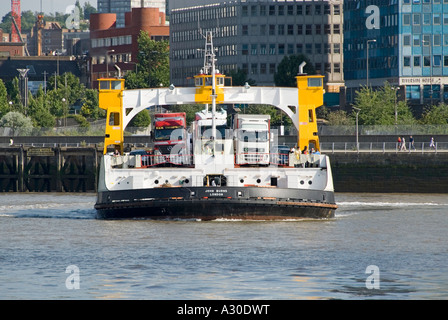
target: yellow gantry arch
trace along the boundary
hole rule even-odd
[[[323,76],[317,75],[297,75],[297,88],[269,87],[251,87],[247,85],[243,87],[224,87],[224,74],[215,74],[216,88],[214,93],[212,87],[212,75],[200,74],[195,77],[195,87],[176,88],[172,85],[168,88],[152,88],[146,89],[124,90],[124,79],[113,79],[109,78],[99,79],[99,107],[107,111],[106,129],[104,147],[104,155],[109,145],[114,145],[122,154],[123,150],[124,130],[132,118],[139,112],[152,106],[161,105],[186,104],[211,104],[214,96],[216,104],[264,104],[271,105],[283,111],[292,121],[298,132],[297,147],[302,149],[312,143],[316,149],[320,150],[317,127],[316,108],[323,106]]]

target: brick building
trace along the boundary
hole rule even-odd
[[[90,33],[91,47],[90,51],[91,61],[91,76],[92,88],[97,88],[97,79],[108,76],[117,76],[117,70],[113,67],[116,65],[120,68],[123,75],[136,68],[138,52],[138,44],[137,40],[141,30],[147,32],[153,40],[169,40],[169,26],[166,20],[165,13],[156,8],[132,8],[132,12],[126,12],[125,17],[125,26],[121,28],[116,27],[116,13],[101,13],[91,14],[90,19]]]

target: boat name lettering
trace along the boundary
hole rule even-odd
[[[208,189],[204,191],[206,192],[205,193],[209,195],[210,196],[224,196],[228,191],[225,189],[215,189],[217,190],[213,189]]]

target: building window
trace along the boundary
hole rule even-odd
[[[251,74],[258,74],[258,64],[254,63],[252,63],[251,66]]]
[[[441,17],[440,13],[433,13],[433,24],[436,25],[440,25],[441,23]]]
[[[248,35],[248,25],[242,25],[242,35]]]
[[[260,54],[262,55],[266,55],[266,44],[261,44],[260,47]]]
[[[315,27],[315,33],[316,35],[320,35],[322,31],[321,30],[321,26],[320,24],[316,24]]]
[[[411,86],[406,86],[406,99],[409,100],[420,100],[420,86],[418,85],[409,85]]]
[[[285,7],[283,5],[279,5],[281,6],[278,6],[278,15],[280,16],[284,16],[284,11]]]
[[[285,54],[285,45],[283,44],[279,44],[278,47],[278,54],[282,55]]]
[[[266,16],[266,7],[265,5],[261,5],[260,8],[260,16]]]
[[[251,47],[251,55],[257,55],[257,51],[258,45],[256,44],[252,44]]]
[[[421,61],[419,60],[421,60],[420,56],[414,56],[413,63],[414,67],[420,67],[421,65]]]
[[[403,59],[403,66],[406,67],[410,67],[411,65],[411,57],[409,56],[404,56]]]
[[[284,35],[285,33],[285,29],[284,27],[286,26],[282,25],[278,25],[278,35]]]
[[[444,58],[443,66],[446,67],[448,67],[448,55],[445,55]]]
[[[274,74],[275,72],[276,67],[274,63],[270,63],[272,64],[269,64],[269,72],[270,74]]]
[[[340,73],[340,64],[338,63],[334,63],[334,73]]]
[[[403,14],[403,25],[410,25],[410,14]]]
[[[299,54],[303,54],[303,44],[299,43],[301,44],[296,44],[296,53]]]
[[[288,5],[287,7],[287,11],[288,15],[292,16],[293,14],[294,16],[294,6],[292,5]]]
[[[248,44],[243,44],[242,47],[242,54],[244,55],[248,55]]]
[[[312,50],[312,44],[308,43],[306,44],[305,45],[305,54],[307,55],[311,55],[313,53]]]
[[[266,64],[265,63],[261,63],[260,66],[260,74],[266,74],[267,70]]]
[[[340,25],[338,24],[334,24],[333,27],[333,33],[336,34],[340,34]]]
[[[340,44],[338,43],[334,43],[333,46],[333,54],[340,54]]]
[[[411,36],[409,35],[403,35],[403,45],[406,46],[410,46],[411,44]]]
[[[256,5],[252,5],[251,8],[251,16],[257,16],[257,7]]]
[[[431,65],[431,61],[430,56],[424,56],[423,59],[423,66],[426,67],[430,67]]]
[[[317,5],[319,4],[315,5],[315,15],[321,15],[322,11],[321,10],[321,5]]]
[[[276,53],[276,45],[274,44],[270,44],[269,47],[269,54],[271,55],[275,55]]]
[[[340,5],[334,5],[333,9],[334,13],[332,14],[336,15],[340,15]]]
[[[294,54],[294,45],[292,44],[288,44],[288,48],[287,51],[288,55],[290,55]]]
[[[433,66],[436,67],[441,67],[441,59],[442,59],[441,55],[434,55],[433,58]]]
[[[269,35],[275,35],[275,25],[269,25]]]
[[[246,6],[242,6],[242,15],[243,17],[247,17],[248,15],[248,7]]]
[[[274,5],[270,5],[269,8],[269,14],[270,16],[274,16],[276,12],[275,7]]]
[[[306,27],[305,34],[307,35],[311,35],[312,33],[312,26],[311,24],[307,24]]]
[[[421,17],[419,13],[415,13],[414,15],[413,13],[413,25],[420,25],[421,22],[420,21]]]
[[[316,43],[315,46],[315,53],[318,54],[322,54],[322,44],[320,43]]]
[[[290,35],[294,35],[294,25],[288,25],[287,28],[287,34]]]
[[[413,35],[413,46],[420,46],[420,35]]]
[[[298,35],[302,35],[303,33],[303,25],[299,24],[301,25],[297,25],[297,33]]]
[[[324,34],[331,34],[331,25],[329,24],[325,24],[324,27]]]

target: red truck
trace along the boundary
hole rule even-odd
[[[182,112],[178,113],[164,113],[154,114],[153,127],[153,136],[155,155],[155,162],[159,164],[189,165],[191,162],[191,156],[190,139],[187,131],[186,114],[187,113]]]

